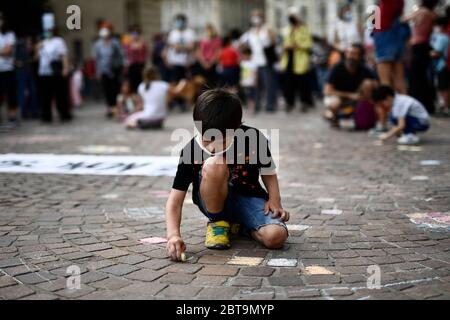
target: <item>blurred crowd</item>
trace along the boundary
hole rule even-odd
[[[92,58],[81,62],[71,61],[65,40],[59,36],[55,28],[46,29],[41,39],[26,37],[17,39],[13,31],[8,28],[7,17],[0,15],[0,98],[7,106],[6,119],[1,119],[1,130],[11,130],[19,124],[19,120],[38,119],[45,123],[52,123],[55,108],[62,122],[71,121],[75,109],[82,106],[84,97],[105,99],[107,117],[124,123],[127,128],[161,128],[171,111],[188,111],[202,90],[219,86],[224,87],[240,95],[250,113],[286,111],[291,113],[297,108],[302,112],[307,112],[317,104],[325,105],[324,117],[334,127],[350,126],[387,139],[390,134],[387,123],[391,120],[404,130],[396,135],[406,134],[410,142],[417,142],[416,132],[429,128],[429,114],[448,116],[450,104],[450,60],[449,55],[450,9],[440,15],[435,11],[439,0],[425,0],[411,13],[405,13],[404,0],[380,0],[381,20],[370,26],[363,25],[353,16],[352,2],[340,5],[332,40],[314,36],[302,19],[299,7],[290,7],[285,14],[289,24],[282,30],[272,30],[266,25],[263,12],[255,10],[251,13],[248,30],[233,30],[226,34],[219,34],[213,24],[206,25],[204,30],[197,32],[190,28],[188,19],[183,13],[174,17],[173,29],[166,34],[155,35],[153,39],[144,39],[140,25],[131,26],[126,34],[117,34],[112,23],[105,21],[98,22],[98,35],[92,47]],[[423,126],[412,126],[411,121],[418,121]]]

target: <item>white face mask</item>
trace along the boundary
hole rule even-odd
[[[262,21],[261,17],[257,16],[253,16],[251,19],[251,23],[255,26],[259,26],[261,25],[263,21]]]
[[[206,146],[204,146],[202,136],[200,132],[195,127],[196,140],[199,146],[205,151],[210,154],[215,156],[224,154],[225,153],[233,146],[235,135],[231,135],[226,137],[226,143],[224,143],[224,139],[217,139]]]
[[[110,36],[110,30],[106,28],[102,28],[101,30],[100,28],[99,35],[102,38],[106,38]]]

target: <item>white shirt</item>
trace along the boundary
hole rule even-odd
[[[140,84],[138,88],[138,94],[142,97],[144,105],[143,115],[147,119],[162,120],[166,118],[167,114],[167,96],[169,88],[169,84],[163,81],[152,81],[148,89],[146,89],[145,83]]]
[[[271,40],[268,28],[266,27],[261,27],[259,30],[252,28],[241,37],[240,42],[248,45],[252,52],[252,61],[259,67],[263,67],[267,65],[267,61],[266,56],[264,49],[271,45]]]
[[[52,61],[61,60],[63,55],[67,55],[68,51],[65,41],[60,37],[51,37],[53,38],[43,40],[42,46],[39,52],[39,67],[38,74],[41,76],[53,76],[53,71],[51,65]]]
[[[335,24],[335,28],[338,39],[337,45],[340,50],[344,51],[352,45],[352,44],[361,42],[361,37],[358,30],[357,24],[353,22],[348,22],[340,20],[337,20]]]
[[[4,50],[7,46],[14,46],[16,43],[16,38],[14,33],[12,32],[9,32],[5,33],[0,33],[0,50]],[[11,55],[6,57],[2,56],[0,56],[0,72],[6,72],[13,71],[14,69],[14,54]]]
[[[257,73],[258,67],[254,62],[250,60],[251,61],[241,61],[241,86],[244,87],[254,87],[256,86],[257,78]]]
[[[178,30],[180,29],[175,29],[170,32],[168,38],[168,45],[173,46],[179,45],[188,46],[194,44],[196,40],[195,32],[190,29]],[[168,63],[173,66],[186,66],[191,62],[189,53],[185,51],[177,51],[174,47],[169,47],[167,55]]]
[[[400,94],[396,94],[393,104],[392,111],[392,116],[397,119],[401,118],[405,118],[408,116],[414,117],[418,119],[424,124],[428,124],[430,121],[430,117],[427,111],[423,105],[419,101],[412,97],[405,95]]]

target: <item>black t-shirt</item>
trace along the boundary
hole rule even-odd
[[[376,78],[373,72],[364,65],[360,65],[355,73],[353,74],[349,72],[345,65],[345,62],[341,62],[332,69],[329,76],[328,83],[332,85],[335,90],[345,92],[357,92],[364,80],[369,79],[374,79]]]
[[[259,181],[260,174],[265,175],[275,174],[276,167],[271,154],[268,140],[259,130],[246,126],[242,126],[236,132],[233,143],[224,155],[230,171],[230,182],[233,186],[231,190],[236,193],[245,196],[268,199],[268,194],[262,186]],[[201,147],[195,137],[182,150],[176,175],[173,185],[173,189],[183,191],[187,191],[192,183],[193,185],[193,199],[194,203],[198,204],[197,197],[199,186],[199,174],[202,168],[203,162],[212,156]]]

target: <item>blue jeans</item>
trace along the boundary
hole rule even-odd
[[[206,207],[199,191],[194,196],[194,201],[198,206],[201,212],[212,222],[223,221],[240,224],[244,235],[250,236],[252,231],[257,231],[261,228],[268,225],[278,225],[283,227],[287,230],[286,224],[278,219],[274,219],[271,213],[265,216],[264,209],[267,200],[261,198],[244,196],[234,192],[232,183],[230,181],[229,186],[228,195],[224,204],[224,208],[221,213],[211,214]]]
[[[419,120],[418,118],[410,116],[406,116],[405,121],[406,121],[406,125],[403,132],[405,134],[414,134],[418,132],[425,132],[429,130],[430,126],[428,123],[424,123]],[[391,116],[390,119],[393,124],[396,125],[398,124],[398,119]]]
[[[258,67],[258,81],[256,89],[255,98],[255,107],[256,111],[261,111],[261,104],[264,97],[267,97],[266,102],[266,111],[275,111],[277,102],[277,75],[275,70],[272,67],[267,66],[263,67]]]
[[[37,98],[36,84],[31,71],[27,70],[21,70],[19,69],[16,74],[17,78],[18,88],[18,101],[22,117],[39,117],[38,103]]]

